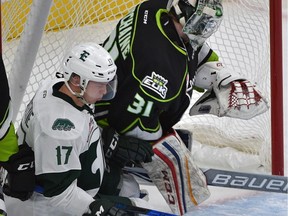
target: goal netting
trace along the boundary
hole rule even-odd
[[[15,116],[15,123],[17,128],[26,106],[33,96],[43,79],[54,76],[59,71],[63,54],[68,48],[79,42],[90,41],[101,43],[113,29],[119,19],[142,0],[33,0],[2,0],[1,10],[2,16],[2,53],[11,87],[11,94],[15,109],[20,111]],[[188,110],[181,121],[176,127],[191,130],[193,134],[193,144],[192,151],[195,159],[201,166],[218,167],[225,167],[233,169],[254,170],[260,168],[268,172],[271,167],[271,136],[270,115],[269,111],[251,120],[238,120],[224,117],[220,118],[208,115],[189,117]],[[270,59],[269,36],[269,0],[224,0],[223,3],[225,16],[219,30],[208,41],[211,47],[219,54],[222,61],[233,70],[246,74],[247,78],[258,85],[264,95],[270,100]],[[194,92],[193,101],[200,97],[200,93]]]

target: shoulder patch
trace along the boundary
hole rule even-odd
[[[75,126],[73,122],[72,123],[69,119],[65,119],[59,118],[55,120],[52,126],[53,131],[54,130],[57,130],[62,131],[62,130],[66,131],[70,131],[71,129],[75,129]]]

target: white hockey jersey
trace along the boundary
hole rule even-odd
[[[88,106],[83,107],[79,107],[74,103],[70,97],[57,90],[64,84],[62,80],[57,79],[53,81],[44,81],[34,97],[27,107],[20,126],[18,130],[19,144],[27,143],[35,153],[35,169],[37,190],[29,200],[24,202],[9,197],[7,201],[7,207],[8,215],[34,216],[53,215],[81,215],[88,210],[89,205],[98,191],[102,180],[105,164],[102,149],[102,145],[100,137],[100,131],[91,113]]]

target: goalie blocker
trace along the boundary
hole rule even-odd
[[[191,156],[191,152],[188,150],[176,131],[173,132],[164,137],[153,145],[154,156],[152,158],[152,162],[146,163],[142,163],[142,165],[146,170],[150,178],[157,187],[173,212],[178,215],[182,215],[187,212],[192,211],[194,207],[209,198],[210,193],[207,186],[205,177],[201,170],[196,165],[193,161]]]

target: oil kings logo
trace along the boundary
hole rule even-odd
[[[158,94],[164,99],[166,96],[168,89],[166,86],[166,85],[168,82],[168,80],[163,77],[162,76],[157,74],[154,72],[153,71],[151,76],[147,76],[143,79],[142,84],[144,86],[150,89]]]

